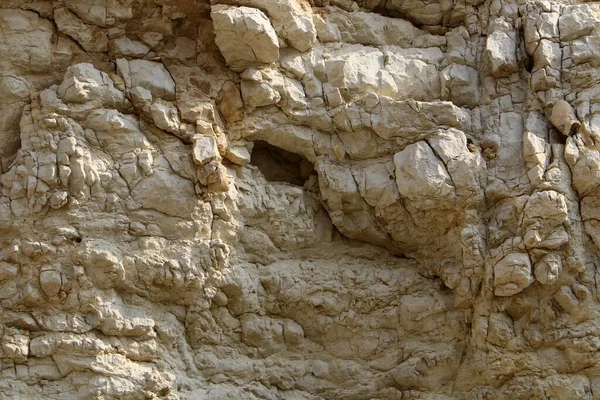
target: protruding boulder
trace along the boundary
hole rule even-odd
[[[516,52],[516,42],[514,33],[510,32],[494,31],[488,36],[486,44],[486,51],[492,67],[492,74],[496,77],[506,77],[519,70],[518,67]]]
[[[124,80],[127,88],[130,89],[140,86],[150,91],[155,98],[158,97],[168,100],[175,100],[175,83],[170,74],[162,63],[144,60],[134,60],[118,59],[116,62],[118,72]]]
[[[58,94],[62,100],[68,103],[81,104],[93,101],[98,101],[106,105],[116,105],[125,101],[123,93],[115,88],[114,84],[107,74],[96,69],[92,64],[86,63],[79,63],[68,68],[63,80],[58,89]]]
[[[597,15],[594,13],[593,8],[586,4],[577,4],[577,5],[565,7],[562,15],[559,20],[560,38],[563,41],[570,41],[588,34],[593,31],[597,24]]]
[[[568,137],[577,133],[581,126],[581,124],[577,118],[575,111],[571,105],[566,100],[560,100],[554,104],[550,118],[550,122],[562,133]]]
[[[241,71],[249,66],[275,62],[279,57],[279,41],[270,21],[264,13],[258,9],[247,7],[234,7],[215,4],[212,8],[211,16],[213,20],[216,37],[215,41],[227,63],[232,69]]]
[[[527,253],[515,253],[509,254],[499,261],[494,267],[494,292],[496,296],[511,296],[520,292],[529,286],[534,280],[531,272],[531,262]]]
[[[264,11],[270,20],[276,33],[281,38],[290,46],[299,51],[303,52],[308,50],[313,46],[316,41],[316,31],[315,24],[313,20],[313,11],[310,3],[304,0],[279,0],[275,2],[271,0],[227,0],[229,1],[218,1],[232,5],[250,7]],[[213,0],[213,4],[217,2]]]
[[[199,165],[203,165],[213,160],[220,160],[220,158],[216,142],[214,137],[205,135],[195,135],[192,137],[193,147],[192,157],[195,164]]]
[[[151,106],[150,110],[153,120],[157,127],[161,129],[174,134],[178,134],[180,130],[179,128],[180,122],[178,114],[177,109],[160,104],[156,103]]]
[[[49,297],[54,297],[59,293],[62,286],[62,280],[60,272],[53,270],[45,270],[40,273],[39,279],[41,288],[45,295]]]
[[[281,100],[281,96],[277,90],[270,85],[268,81],[255,81],[244,79],[241,84],[242,96],[245,104],[251,107],[259,107],[276,104]]]
[[[420,141],[407,147],[402,151],[394,155],[394,163],[396,167],[396,181],[399,192],[402,196],[414,201],[420,201],[434,197],[438,198],[446,196],[452,193],[454,188],[450,177],[444,165],[441,160],[437,158],[430,146],[425,141]]]
[[[251,159],[251,154],[245,146],[234,146],[228,148],[225,157],[230,161],[236,164],[241,165],[245,165],[249,163]]]
[[[478,72],[474,68],[464,65],[452,64],[440,72],[442,97],[451,101],[458,106],[462,106],[473,107],[477,105],[479,100]]]

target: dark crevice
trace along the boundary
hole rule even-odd
[[[565,145],[567,137],[561,133],[557,130],[552,128],[550,131],[550,144],[560,144]]]
[[[534,62],[533,57],[529,56],[526,56],[522,58],[522,62],[524,69],[531,74],[534,66]]]
[[[301,155],[289,152],[271,145],[263,141],[255,141],[250,163],[258,168],[264,176],[266,180],[274,182],[283,182],[299,186],[304,186],[311,174],[316,174],[313,164]]]

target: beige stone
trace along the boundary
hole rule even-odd
[[[86,51],[95,52],[105,52],[108,48],[108,37],[105,31],[97,27],[85,24],[74,14],[69,11],[65,8],[60,8],[54,12],[56,24],[59,30],[66,35],[68,35],[81,45]]]
[[[563,100],[559,100],[552,108],[552,111],[550,117],[550,122],[562,133],[567,136],[573,135],[577,133],[581,126],[581,124],[578,119],[572,106],[567,102]]]
[[[600,386],[597,376],[598,288],[595,262],[600,246],[600,159],[596,144],[600,131],[598,3],[564,5],[557,2],[457,2],[391,1],[218,0],[211,2],[106,0],[11,1],[0,12],[0,351],[3,398],[86,399],[190,398],[293,399],[523,398],[592,399]],[[551,107],[566,102],[559,120]]]
[[[150,91],[154,97],[164,98],[166,100],[175,100],[175,82],[170,74],[163,64],[145,60],[138,60],[116,59],[117,70],[124,80],[127,88],[132,89],[139,86]]]
[[[255,64],[266,64],[276,61],[279,57],[279,46],[277,36],[269,20],[263,12],[257,9],[248,7],[234,7],[217,5],[212,7],[211,16],[215,24],[216,42],[227,63],[236,71]]]
[[[530,285],[533,281],[530,259],[527,254],[521,253],[511,253],[498,262],[494,267],[494,293],[498,296],[511,296],[520,292]]]
[[[515,39],[514,32],[493,31],[488,38],[486,44],[486,50],[492,66],[492,72],[494,76],[501,77],[506,77],[513,73],[518,71],[518,68],[516,52],[517,48]]]
[[[226,121],[233,122],[241,120],[244,115],[244,104],[238,88],[236,84],[228,80],[223,86],[221,90],[221,100],[219,106],[221,112]]]

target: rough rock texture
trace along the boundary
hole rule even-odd
[[[0,399],[591,399],[600,397],[600,7],[598,3],[496,0],[461,1],[387,0],[160,0],[3,0],[0,9]]]

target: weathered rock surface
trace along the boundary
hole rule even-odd
[[[236,70],[256,64],[267,64],[277,61],[279,57],[279,45],[277,35],[266,15],[258,9],[249,7],[234,7],[218,5],[213,7],[211,14],[214,25],[216,37],[216,42],[228,65]]]
[[[0,399],[594,399],[600,391],[600,310],[599,302],[600,228],[600,6],[595,3],[484,1],[215,0],[211,1],[78,0],[48,1],[8,0],[0,3]]]

